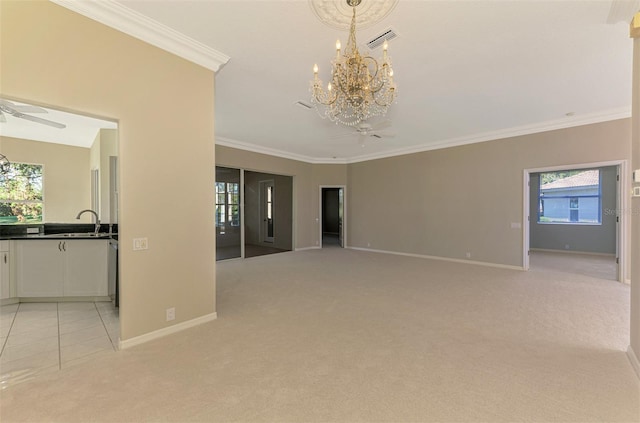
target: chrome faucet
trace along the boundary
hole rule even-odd
[[[87,209],[80,211],[76,217],[76,219],[80,219],[81,215],[86,212],[92,213],[95,217],[95,228],[94,233],[97,235],[99,233],[100,227],[100,222],[98,214],[94,211],[90,209]]]

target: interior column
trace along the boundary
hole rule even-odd
[[[632,197],[631,202],[631,298],[630,343],[628,350],[629,357],[639,377],[640,377],[640,254],[640,197]],[[640,173],[640,11],[634,17],[631,24],[630,35],[634,39],[633,56],[633,67],[632,76],[633,80],[632,91],[632,169]],[[640,187],[640,182],[634,182],[633,187]]]

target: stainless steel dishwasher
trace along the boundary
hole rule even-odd
[[[109,240],[110,248],[109,246],[108,269],[108,293],[115,307],[119,307],[119,286],[118,251],[118,240],[114,239]]]

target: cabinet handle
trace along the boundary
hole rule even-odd
[[[61,244],[62,246],[62,242],[60,240],[59,243],[58,247],[59,251],[62,251]]]
[[[5,265],[7,262],[7,253],[4,253],[3,257]]]
[[[62,250],[66,252],[66,241],[63,241],[62,244]]]

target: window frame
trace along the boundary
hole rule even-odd
[[[236,182],[215,181],[215,226],[220,229],[221,235],[225,231],[227,226],[236,227],[240,227],[240,184]],[[220,210],[221,208],[224,218],[223,222],[220,220]],[[224,191],[219,190],[219,185],[224,185]],[[221,197],[219,196],[224,196],[224,202],[219,201]],[[237,202],[233,201],[235,195]],[[236,211],[234,213],[234,207],[236,207]]]
[[[537,218],[536,223],[544,225],[558,225],[581,226],[600,226],[603,224],[602,219],[602,191],[603,175],[602,168],[587,168],[583,169],[576,169],[540,172],[538,175],[538,201]],[[593,170],[598,171],[598,189],[596,194],[575,195],[573,192],[568,195],[550,196],[543,196],[542,189],[542,175],[545,174],[573,171],[584,172]],[[551,199],[568,199],[568,204],[569,220],[565,221],[556,220],[548,221],[541,220],[541,217],[545,217],[546,206],[544,201]],[[580,198],[597,198],[598,202],[597,207],[598,216],[596,221],[580,221]],[[577,215],[577,221],[572,220],[573,212]]]
[[[41,210],[40,219],[36,220],[28,220],[23,222],[19,221],[13,222],[0,222],[3,225],[24,225],[43,224],[45,221],[45,178],[45,165],[41,163],[21,162],[16,161],[8,163],[11,169],[15,165],[20,165],[35,166],[40,168],[40,200],[7,199],[0,199],[0,204],[39,204]],[[0,180],[0,185],[4,180],[4,174]],[[3,217],[0,217],[1,221]],[[10,216],[3,216],[8,217]]]

